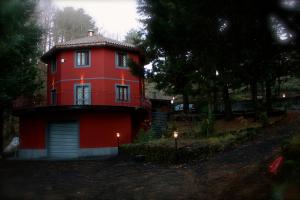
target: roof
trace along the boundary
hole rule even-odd
[[[50,57],[55,53],[60,50],[69,49],[79,48],[90,47],[112,47],[116,48],[129,50],[139,52],[138,48],[131,44],[122,42],[108,38],[105,37],[100,35],[96,35],[92,36],[89,36],[72,40],[65,42],[56,44],[56,45],[43,55],[42,55],[41,59],[43,62],[47,61],[49,57]]]

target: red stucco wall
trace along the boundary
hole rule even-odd
[[[90,67],[76,68],[74,66],[74,62],[75,50],[67,50],[60,52],[56,55],[57,63],[57,73],[50,73],[50,62],[48,65],[48,104],[50,104],[50,92],[54,87],[57,91],[58,105],[74,105],[74,84],[87,83],[91,83],[92,97],[92,105],[106,105],[129,106],[141,106],[140,100],[142,93],[142,81],[138,78],[132,75],[129,69],[124,69],[116,68],[115,63],[115,54],[116,50],[108,48],[94,48],[90,49],[91,55],[91,60]],[[125,84],[130,86],[130,97],[131,101],[128,103],[119,103],[115,101],[115,84]],[[140,57],[136,54],[128,53],[129,57],[138,62]],[[64,63],[61,63],[61,59],[64,59]]]
[[[75,120],[79,121],[80,131],[80,148],[89,148],[112,147],[116,147],[117,145],[116,133],[119,132],[121,135],[120,140],[120,144],[130,143],[132,140],[132,119],[130,113],[122,112],[115,112],[111,113],[103,112],[94,113],[86,112],[86,113],[66,115],[62,114],[55,115],[55,114],[39,116],[26,116],[20,118],[20,133],[21,149],[42,149],[47,148],[45,144],[47,141],[46,137],[47,123],[50,122],[69,120]]]
[[[120,144],[130,143],[132,140],[131,117],[129,113],[108,113],[96,114],[89,113],[83,114],[80,118],[80,147],[83,148],[107,147],[113,147],[117,146],[117,142],[116,133],[119,132],[121,136],[120,139]]]
[[[45,137],[46,125],[45,120],[41,117],[35,117],[30,116],[26,117],[21,117],[20,120],[20,147],[23,149],[44,149],[45,147],[45,143],[46,135]]]

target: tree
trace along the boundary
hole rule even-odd
[[[57,11],[57,10],[52,3],[52,1],[50,0],[40,0],[37,6],[36,11],[38,16],[38,23],[41,28],[42,26],[43,32],[41,43],[41,49],[43,52],[44,53],[50,49],[54,44],[53,37],[53,24],[54,16]]]
[[[151,59],[153,62],[153,69],[152,71],[153,79],[156,83],[158,89],[163,89],[168,93],[176,95],[179,94],[183,96],[184,111],[187,112],[189,108],[189,97],[192,87],[192,83],[189,76],[194,72],[193,66],[191,62],[191,56],[190,49],[188,45],[188,38],[186,33],[188,32],[187,26],[185,26],[186,9],[186,5],[178,1],[169,1],[171,0],[164,1],[156,0],[152,1],[142,0],[139,3],[139,10],[145,17],[144,21],[145,25],[146,33],[145,32],[147,46],[146,50],[151,53]]]
[[[57,10],[54,16],[53,21],[53,38],[55,45],[59,42],[63,42],[82,37],[87,36],[87,34],[88,30],[93,29],[96,33],[98,30],[98,28],[96,28],[95,23],[92,19],[92,17],[85,13],[83,9],[78,9],[76,10],[72,7],[67,7],[62,10]]]
[[[266,86],[266,110],[271,111],[271,88],[275,77],[279,76],[276,65],[275,57],[284,51],[283,45],[298,45],[298,37],[292,37],[287,30],[295,31],[295,34],[299,33],[299,16],[296,9],[285,9],[282,3],[271,0],[264,1],[254,0],[241,1],[237,0],[229,2],[225,0],[215,2],[207,0],[198,1],[194,0],[183,1],[175,0],[139,0],[139,10],[144,16],[145,31],[146,39],[149,43],[149,48],[153,49],[156,54],[155,62],[163,57],[165,62],[155,69],[153,76],[158,77],[157,81],[165,79],[164,87],[171,88],[176,92],[192,88],[195,84],[198,85],[197,91],[205,91],[208,101],[212,102],[212,96],[216,82],[223,92],[223,101],[225,106],[226,116],[230,117],[231,109],[229,90],[242,84],[251,84],[254,107],[257,111],[257,85],[261,84]],[[285,35],[287,39],[281,41],[276,38],[274,32],[279,32],[280,37]],[[170,67],[175,69],[183,76],[177,76],[175,83],[172,76],[175,72]],[[216,80],[215,73],[217,69],[220,74]],[[187,85],[176,85],[181,81]],[[180,62],[181,67],[174,67]],[[188,83],[182,80],[189,80]]]
[[[1,62],[0,71],[0,82],[1,86],[0,93],[0,152],[2,155],[3,145],[3,115],[4,111],[10,109],[12,105],[12,101],[21,96],[28,97],[32,96],[40,84],[37,79],[38,71],[36,67],[35,67],[40,53],[38,47],[42,32],[40,28],[38,27],[34,10],[35,9],[36,1],[32,0],[12,0],[10,1],[0,1],[0,58]]]

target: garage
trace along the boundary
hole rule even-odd
[[[48,157],[53,158],[74,158],[78,157],[79,147],[79,126],[78,122],[61,122],[56,123],[49,123],[48,126],[48,144],[47,142]]]

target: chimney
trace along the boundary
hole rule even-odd
[[[90,29],[89,31],[88,29],[88,36],[90,36],[90,37],[94,35],[94,30]]]

